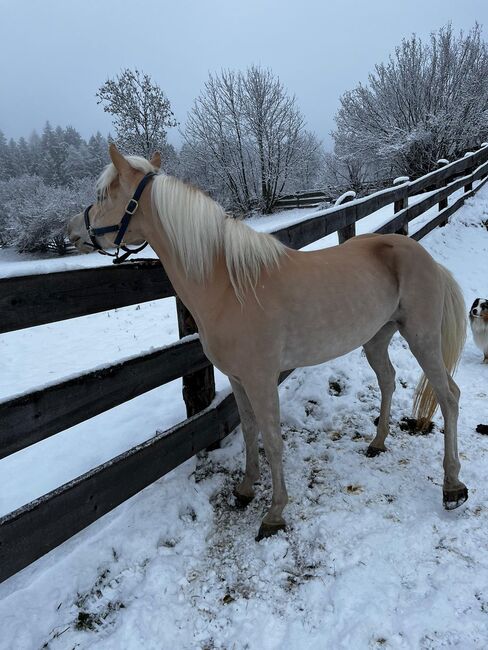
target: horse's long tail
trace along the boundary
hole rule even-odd
[[[442,355],[447,372],[452,376],[458,364],[466,337],[466,309],[461,289],[451,273],[446,268],[439,264],[438,266],[440,270],[445,289],[441,329],[441,337]],[[437,407],[437,401],[434,391],[424,374],[416,389],[414,399],[414,415],[417,419],[419,430],[425,430],[428,426]]]

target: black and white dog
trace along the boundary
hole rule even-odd
[[[469,316],[474,342],[482,351],[484,355],[484,363],[488,363],[488,299],[477,298],[470,309]]]

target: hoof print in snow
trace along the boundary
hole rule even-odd
[[[314,414],[317,410],[318,402],[314,400],[308,400],[305,405],[305,412],[307,417]]]
[[[362,492],[363,492],[363,487],[359,485],[347,485],[345,489],[346,493],[349,494],[358,494]]]
[[[409,433],[409,435],[426,435],[432,433],[434,429],[434,423],[431,421],[421,426],[416,418],[405,417],[400,420],[399,425],[401,430]]]
[[[381,454],[386,452],[386,449],[382,449],[375,447],[369,446],[366,451],[365,455],[370,458],[376,457]]]
[[[77,631],[86,631],[88,630],[93,631],[102,623],[102,619],[98,615],[88,612],[80,611],[77,618],[74,626]]]
[[[256,543],[266,538],[273,536],[280,531],[286,531],[286,524],[269,524],[263,522],[260,527],[258,534],[255,539]]]
[[[343,383],[342,383],[338,380],[329,380],[329,393],[334,396],[340,396],[343,392],[345,387]]]
[[[468,490],[466,486],[461,487],[453,490],[443,490],[443,505],[446,510],[453,510],[457,508],[466,502],[468,498]]]
[[[488,435],[488,425],[484,424],[478,424],[476,428],[476,432],[477,432],[484,435]]]

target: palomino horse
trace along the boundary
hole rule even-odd
[[[196,321],[204,351],[213,364],[229,377],[239,409],[246,449],[245,476],[234,492],[243,505],[254,497],[253,485],[259,477],[258,454],[258,430],[262,433],[265,452],[271,468],[273,493],[271,506],[262,521],[258,539],[285,528],[282,512],[288,500],[282,464],[283,444],[281,435],[277,381],[281,371],[321,363],[363,346],[367,358],[377,376],[381,392],[381,407],[376,436],[369,446],[368,456],[385,450],[395,373],[387,354],[391,336],[399,329],[425,373],[416,393],[416,416],[424,423],[429,420],[439,402],[444,420],[444,471],[443,502],[446,509],[454,509],[467,500],[467,488],[458,478],[460,467],[457,446],[457,427],[459,390],[451,375],[460,355],[466,335],[465,307],[460,289],[448,271],[437,263],[418,243],[402,235],[367,235],[353,238],[342,245],[311,252],[301,252],[287,248],[271,235],[256,232],[242,222],[228,217],[222,207],[199,190],[165,174],[153,175],[160,165],[159,153],[150,161],[137,157],[123,157],[113,144],[110,148],[111,161],[97,181],[98,202],[70,221],[69,237],[80,251],[148,241],[158,255],[176,291]],[[143,192],[146,182],[153,187]]]

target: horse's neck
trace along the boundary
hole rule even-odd
[[[158,256],[178,296],[192,314],[199,326],[206,321],[210,314],[220,310],[224,297],[231,285],[225,262],[222,258],[215,260],[212,271],[204,285],[189,279],[174,253],[162,226],[158,218],[153,216],[150,221],[150,227],[145,229],[145,237]]]

